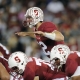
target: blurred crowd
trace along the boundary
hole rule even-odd
[[[32,29],[23,27],[22,22],[22,21],[24,17],[24,15],[27,9],[30,7],[36,6],[41,8],[44,12],[44,21],[50,21],[54,23],[55,23],[58,28],[63,34],[65,38],[65,44],[67,44],[70,48],[70,49],[74,51],[75,50],[76,50],[80,51],[80,30],[79,32],[80,28],[80,0],[0,0],[0,43],[1,43],[7,47],[10,51],[11,53],[15,51],[22,51],[26,53],[28,57],[29,56],[34,56],[39,57],[43,59],[44,59],[48,60],[47,59],[43,53],[43,52],[40,47],[37,43],[36,40],[28,36],[29,37],[20,37],[16,35],[15,36],[15,32],[22,31],[32,31]]]

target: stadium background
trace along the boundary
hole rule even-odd
[[[76,50],[80,51],[80,30],[79,32],[80,28],[80,0],[0,0],[0,43],[2,43],[4,45],[9,49],[11,53],[15,51],[22,51],[26,53],[28,57],[29,56],[34,56],[39,57],[43,59],[48,60],[48,59],[43,53],[43,52],[39,46],[36,42],[36,40],[28,36],[29,37],[20,37],[15,35],[14,33],[20,31],[32,31],[32,29],[23,27],[22,22],[24,15],[27,9],[30,7],[36,6],[41,8],[44,12],[44,21],[50,21],[55,23],[59,29],[63,34],[65,38],[65,43],[69,46],[71,50]]]

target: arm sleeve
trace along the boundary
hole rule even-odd
[[[68,59],[66,63],[66,70],[65,68],[66,73],[69,77],[73,75],[76,70],[78,65],[76,61],[74,60]]]
[[[7,60],[10,55],[9,51],[5,46],[0,43],[0,51]]]
[[[35,72],[31,71],[32,70],[27,67],[25,70],[24,75],[23,76],[24,80],[34,80],[35,74]]]

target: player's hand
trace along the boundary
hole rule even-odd
[[[27,36],[31,36],[29,37],[35,38],[35,35],[34,34],[36,33],[32,32],[19,32],[15,33],[16,35],[24,37]]]
[[[16,35],[21,36],[27,36],[29,35],[25,33],[27,32],[19,32],[15,33]]]
[[[18,32],[14,34],[17,34],[15,35],[22,36],[28,36],[30,34],[26,32]]]
[[[40,31],[35,31],[34,34],[38,34],[39,35],[44,36],[44,32]]]

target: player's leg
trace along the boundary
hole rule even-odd
[[[6,69],[3,65],[4,64],[0,63],[0,80],[10,80],[10,76]]]

